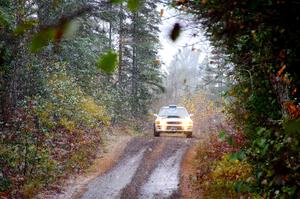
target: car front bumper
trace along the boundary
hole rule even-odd
[[[192,132],[193,128],[193,126],[189,125],[190,126],[174,125],[155,125],[155,130],[156,132],[160,132],[177,133]]]

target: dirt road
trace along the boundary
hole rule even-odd
[[[142,199],[182,198],[182,197],[179,187],[181,162],[186,150],[190,147],[193,142],[193,139],[170,137],[153,138],[151,137],[135,137],[127,145],[122,155],[117,163],[105,173],[97,177],[87,185],[85,191],[79,198],[86,199],[113,199],[117,198],[126,199],[133,199],[137,198]]]

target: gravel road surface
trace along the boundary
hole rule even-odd
[[[86,192],[82,194],[81,198],[84,199],[175,199],[182,198],[179,187],[180,181],[180,174],[181,162],[188,148],[192,145],[193,139],[188,139],[180,137],[162,137],[158,138],[144,137],[135,137],[127,145],[120,159],[113,167],[103,174],[97,177],[88,184],[86,188]]]

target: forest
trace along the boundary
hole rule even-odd
[[[47,0],[0,0],[0,198],[33,198],[36,192],[43,190],[75,173],[81,173],[90,166],[105,141],[105,135],[119,128],[141,135],[151,124],[149,120],[153,109],[170,99],[185,106],[195,114],[196,128],[200,131],[208,131],[201,123],[207,115],[215,120],[222,114],[222,124],[215,128],[198,147],[195,159],[197,171],[190,180],[196,194],[199,189],[203,198],[300,198],[300,96],[299,92],[300,80],[300,2],[296,0],[247,0],[243,1],[229,0]],[[184,30],[189,28],[196,32],[189,37],[195,37],[202,30],[213,49],[210,56],[203,61],[200,72],[188,65],[198,59],[198,55],[183,50],[172,61],[167,74],[162,71],[163,59],[158,53],[161,47],[159,39],[161,19],[165,10],[158,10],[161,5],[174,9],[179,13],[188,16],[190,27],[183,27],[180,22],[174,24],[169,36],[171,41],[176,42]],[[187,73],[188,79],[178,75]]]
[[[38,189],[45,185],[63,177],[67,171],[76,172],[88,166],[94,155],[105,129],[115,125],[130,124],[133,129],[139,129],[151,102],[162,89],[160,67],[157,57],[158,41],[157,37],[159,16],[155,11],[155,2],[149,1],[143,3],[138,12],[132,12],[136,5],[113,4],[109,1],[95,1],[91,0],[83,1],[14,1],[0,0],[0,25],[1,43],[0,47],[1,65],[1,126],[0,169],[1,173],[0,186],[0,193],[10,193],[18,197],[22,194],[29,197]],[[113,72],[118,64],[117,72]]]

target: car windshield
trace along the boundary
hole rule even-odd
[[[172,117],[176,118],[183,117],[188,117],[189,115],[186,109],[182,107],[174,108],[164,107],[160,109],[159,116],[162,117],[168,117],[168,118]]]

